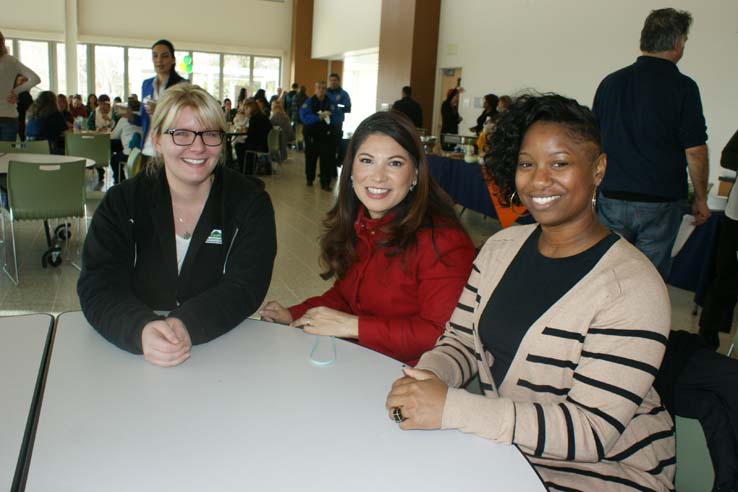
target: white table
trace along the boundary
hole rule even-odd
[[[95,161],[93,160],[82,157],[68,156],[64,155],[46,154],[16,153],[0,153],[0,174],[7,174],[10,161],[29,162],[45,164],[61,164],[67,162],[72,162],[82,160],[86,160],[86,167],[90,168],[95,166]]]
[[[33,420],[35,412],[34,398],[40,378],[40,371],[47,347],[47,343],[53,322],[53,317],[45,313],[20,316],[0,317],[0,490],[5,491],[11,490],[21,453],[25,453],[25,443],[27,427],[29,419]]]
[[[207,344],[193,348],[192,358],[177,368],[161,369],[106,342],[77,312],[60,315],[27,483],[26,492],[53,491],[270,491],[279,490],[326,491],[455,490],[544,491],[537,475],[516,447],[501,445],[456,431],[401,431],[387,416],[383,403],[392,381],[399,376],[402,364],[354,344],[337,340],[337,362],[331,367],[316,367],[307,360],[314,338],[294,328],[249,320],[231,332]],[[328,339],[324,339],[320,349],[329,347]]]

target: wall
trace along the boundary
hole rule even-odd
[[[315,6],[313,22],[312,58],[341,58],[346,52],[373,49],[379,47],[379,30],[381,10],[381,0],[315,0]]]
[[[462,84],[467,91],[461,101],[462,129],[471,126],[481,110],[473,107],[473,99],[486,93],[511,94],[526,88],[560,92],[590,106],[598,84],[605,75],[634,61],[639,54],[639,38],[644,19],[652,9],[665,7],[664,3],[651,0],[623,0],[616,2],[605,0],[493,0],[443,0],[442,6],[437,67],[463,67]],[[711,181],[716,181],[719,174],[719,153],[738,125],[738,99],[735,94],[738,83],[738,3],[734,0],[671,0],[667,6],[690,11],[694,18],[684,57],[678,68],[699,84],[708,128],[711,163]],[[440,110],[440,95],[437,88],[434,119]]]
[[[292,17],[292,0],[281,2],[258,0],[179,0],[175,3],[144,0],[128,0],[124,3],[114,0],[78,0],[79,43],[104,43],[149,47],[154,40],[162,38],[170,39],[178,49],[214,51],[282,56],[282,84],[288,84],[289,77]],[[3,32],[9,37],[21,37],[64,41],[64,0],[35,0],[14,3],[12,9],[3,9]]]

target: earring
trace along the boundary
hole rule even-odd
[[[516,191],[514,191],[511,196],[509,201],[510,203],[510,208],[513,213],[519,217],[525,217],[531,214],[528,212],[525,208],[523,212],[519,212],[521,211],[515,209],[515,204],[514,202],[517,195]]]
[[[595,187],[591,201],[593,210],[596,214],[597,196],[597,187]]]
[[[417,179],[418,178],[414,179],[410,186],[409,191],[413,191],[415,188],[417,184]]]

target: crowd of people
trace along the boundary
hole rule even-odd
[[[734,186],[724,236],[726,274],[719,277],[701,322],[702,337],[671,333],[671,308],[666,286],[671,250],[687,197],[687,173],[695,188],[691,206],[696,226],[707,221],[707,133],[697,84],[678,70],[692,19],[689,13],[666,8],[653,11],[644,22],[638,61],[603,78],[591,109],[557,94],[485,95],[483,112],[469,130],[481,135],[487,149],[484,165],[503,205],[526,208],[536,223],[504,229],[489,239],[478,253],[455,213],[453,202],[432,178],[417,128],[423,127],[423,112],[407,85],[391,111],[372,114],[357,127],[343,156],[343,123],[352,103],[337,74],[315,83],[313,96],[297,83],[267,99],[264,90],[221,103],[176,73],[174,46],[164,39],[151,46],[156,75],[142,84],[142,102],[132,98],[124,105],[113,106],[107,94],[82,100],[42,92],[32,106],[25,134],[54,143],[85,110],[88,128],[121,137],[123,155],[139,145],[147,160],[146,171],[109,190],[95,213],[85,243],[78,292],[85,318],[109,341],[160,366],[178,366],[190,357],[192,346],[225,334],[257,310],[264,321],[300,327],[307,333],[344,338],[408,364],[402,376],[391,385],[385,404],[388,416],[403,429],[457,429],[520,448],[550,490],[673,490],[676,457],[673,414],[698,418],[705,428],[716,472],[714,490],[734,490],[738,484],[738,404],[734,396],[738,362],[713,352],[716,331],[730,329],[735,301],[737,194]],[[306,185],[313,186],[319,161],[321,189],[329,190],[337,177],[337,200],[324,219],[319,248],[323,279],[335,279],[329,291],[287,308],[276,299],[264,303],[278,246],[274,212],[263,182],[252,177],[253,161],[243,174],[219,164],[230,127],[245,129],[234,147],[239,162],[247,163],[249,153],[266,151],[267,134],[276,126],[286,138],[280,153],[300,134],[304,138]],[[0,57],[0,75],[13,74],[0,108],[0,136],[11,134],[10,108],[20,93],[38,83],[38,77],[11,57]],[[460,87],[449,90],[442,107],[442,133],[458,133]],[[723,154],[724,167],[737,168],[735,136]],[[476,377],[482,393],[464,389]]]

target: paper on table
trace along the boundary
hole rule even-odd
[[[693,215],[687,214],[683,216],[676,238],[675,242],[672,249],[671,256],[672,258],[676,256],[680,251],[688,239],[695,228]]]

